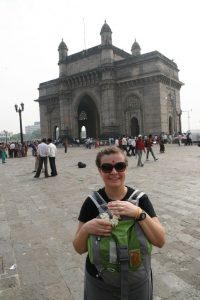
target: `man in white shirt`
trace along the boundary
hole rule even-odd
[[[37,154],[39,161],[39,163],[38,168],[34,177],[37,178],[39,177],[42,169],[43,163],[44,165],[44,169],[45,169],[44,171],[46,179],[48,176],[49,178],[47,165],[48,151],[48,145],[46,144],[46,140],[47,139],[43,138],[41,143],[38,146],[37,150]]]
[[[15,144],[13,141],[10,145],[10,158],[13,158],[15,155]]]
[[[49,161],[51,169],[51,176],[54,177],[52,176],[57,176],[57,172],[55,162],[55,158],[57,149],[55,145],[55,144],[52,143],[52,139],[50,138],[49,137],[47,141],[48,143],[48,151]]]
[[[123,135],[122,142],[122,148],[124,152],[125,150],[127,154],[127,139],[125,135]]]

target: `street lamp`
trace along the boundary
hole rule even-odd
[[[8,132],[5,130],[4,130],[6,141],[5,140],[6,144],[7,146],[7,136]]]
[[[188,119],[188,132],[190,129],[190,112],[193,110],[191,109],[187,110],[181,112],[186,112],[188,116],[187,115]]]
[[[23,110],[24,112],[24,103],[22,103],[18,106],[19,105],[15,104],[15,108],[16,112],[17,112],[19,113],[20,127],[21,144],[23,145],[23,134],[22,125],[22,121],[21,114]]]
[[[170,102],[172,106],[172,110],[173,122],[172,128],[174,135],[177,131],[176,116],[177,115],[178,117],[178,114],[176,110],[176,98],[175,94],[173,94],[172,95],[171,90],[165,98],[165,100],[171,101]],[[180,126],[180,119],[179,121],[179,128]]]
[[[178,115],[179,125],[179,131],[181,135],[182,133],[182,128],[181,119],[182,111],[180,108],[180,111],[176,111],[177,117]]]

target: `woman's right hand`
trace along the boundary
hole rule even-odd
[[[91,234],[99,236],[111,236],[112,226],[109,220],[103,219],[102,219],[95,218],[91,220],[84,224],[84,229],[88,232],[86,233]]]

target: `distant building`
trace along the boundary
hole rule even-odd
[[[8,132],[4,130],[5,131],[1,131],[0,134],[0,139],[1,141],[5,141],[8,140],[6,141],[11,140],[9,139],[13,136],[13,132]]]
[[[59,57],[59,77],[39,84],[39,98],[36,100],[39,104],[41,128],[41,135],[56,138],[56,134],[59,128],[60,137],[69,137],[80,138],[84,127],[86,131],[86,135],[93,138],[122,136],[124,134],[131,136],[135,136],[139,134],[159,134],[162,132],[173,135],[181,130],[181,120],[180,89],[183,84],[179,79],[179,70],[175,62],[157,51],[141,54],[141,50],[140,46],[136,40],[132,43],[131,53],[126,52],[118,48],[112,44],[112,30],[106,22],[101,29],[101,44],[74,54],[68,56],[68,48],[63,39],[58,47]]]
[[[40,122],[34,122],[34,125],[31,125],[25,126],[25,134],[31,134],[35,131],[40,130]]]

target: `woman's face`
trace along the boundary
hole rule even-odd
[[[104,171],[100,168],[99,167],[99,172],[104,182],[105,186],[105,187],[112,188],[116,188],[124,186],[126,171],[127,173],[127,168],[126,168],[121,172],[117,171],[114,167],[111,172],[107,173],[103,172]],[[101,166],[104,164],[109,164],[114,165],[117,163],[125,162],[124,156],[120,153],[116,153],[118,154],[114,154],[106,155],[102,156],[101,161]]]

